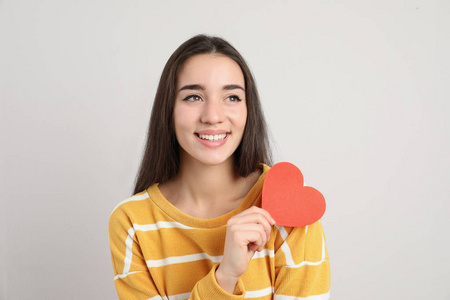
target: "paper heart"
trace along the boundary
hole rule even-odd
[[[293,227],[298,227],[312,224],[320,219],[323,215],[325,211],[326,205],[324,197],[319,191],[311,187],[304,186],[303,176],[300,170],[293,164],[286,162],[282,162],[274,165],[268,172],[265,179],[262,192],[262,208],[268,211],[275,220],[278,225]]]

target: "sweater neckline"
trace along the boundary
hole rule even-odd
[[[256,200],[258,200],[262,190],[262,186],[266,175],[270,168],[270,167],[262,163],[263,171],[256,182],[238,206],[230,212],[215,218],[209,219],[205,219],[194,217],[185,213],[176,207],[166,199],[160,190],[157,183],[148,188],[147,192],[154,204],[160,208],[162,212],[166,214],[171,218],[178,222],[187,226],[198,228],[211,228],[225,226],[228,220],[233,216],[247,209],[255,204]]]

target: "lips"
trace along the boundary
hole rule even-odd
[[[227,135],[225,132],[224,134],[208,135],[199,135],[197,136],[203,140],[216,141],[217,141],[225,139]]]
[[[228,136],[230,133],[224,130],[202,130],[204,131],[195,132],[195,134],[198,139],[204,146],[211,147],[213,148],[222,146],[226,141]]]

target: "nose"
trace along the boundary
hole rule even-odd
[[[209,124],[213,124],[222,123],[224,120],[225,116],[224,107],[223,107],[221,102],[216,100],[212,100],[208,101],[209,100],[205,101],[205,102],[201,117],[201,122],[204,123]]]

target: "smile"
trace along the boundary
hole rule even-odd
[[[210,135],[202,135],[198,134],[198,137],[203,140],[216,141],[224,140],[226,138],[227,134]]]

